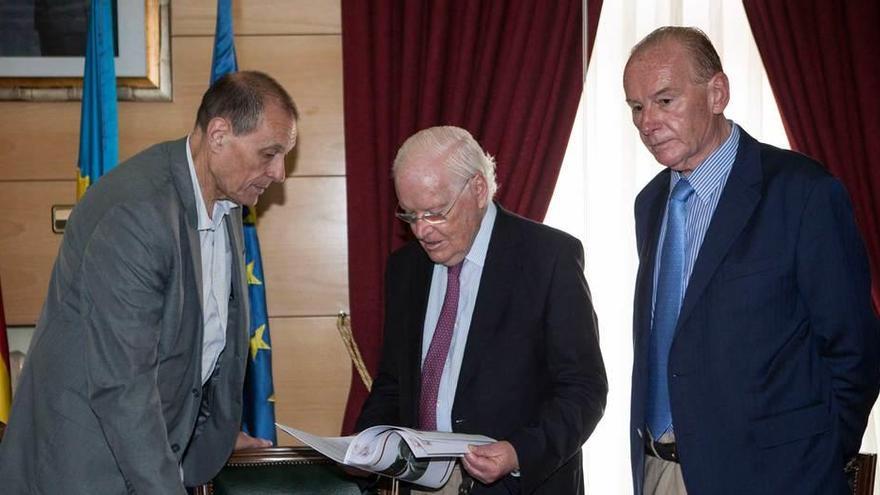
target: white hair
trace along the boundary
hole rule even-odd
[[[397,154],[392,167],[392,176],[397,177],[401,169],[416,161],[412,159],[418,157],[433,161],[441,158],[447,170],[462,179],[467,180],[479,173],[483,176],[487,185],[489,199],[493,199],[497,189],[495,170],[496,166],[494,158],[484,151],[467,130],[453,126],[438,126],[424,129],[409,137],[403,144]]]

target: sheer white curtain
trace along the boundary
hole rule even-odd
[[[725,114],[761,141],[788,148],[788,142],[740,0],[605,0],[577,121],[545,223],[558,227],[580,238],[586,249],[586,273],[599,319],[601,344],[609,379],[608,403],[604,417],[584,448],[587,492],[593,494],[631,494],[628,429],[632,356],[632,300],[637,261],[633,225],[633,201],[638,192],[661,168],[644,148],[631,121],[622,86],[622,71],[630,49],[638,40],[657,27],[670,24],[698,26],[709,35],[719,52],[731,85],[731,101]]]

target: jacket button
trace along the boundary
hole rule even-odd
[[[180,448],[178,444],[174,443],[176,444],[172,444],[171,447],[172,452],[176,453],[178,452]]]
[[[193,388],[191,392],[194,397],[198,398],[200,394],[200,390],[197,388]]]

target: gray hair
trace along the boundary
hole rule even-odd
[[[489,199],[493,199],[497,189],[495,170],[496,166],[494,158],[484,151],[473,137],[467,130],[453,126],[438,126],[424,129],[409,137],[403,144],[397,154],[392,167],[392,176],[396,177],[402,168],[406,166],[416,157],[423,157],[430,160],[442,158],[445,168],[454,175],[466,180],[480,173],[485,179],[487,186]]]
[[[723,71],[721,60],[711,41],[703,31],[694,27],[672,26],[665,26],[656,29],[646,36],[633,47],[627,64],[638,54],[665,41],[671,40],[680,43],[689,54],[697,83],[706,83],[716,74]]]
[[[267,103],[275,103],[288,115],[292,117],[295,121],[299,120],[299,114],[295,104],[289,94],[277,81],[267,74],[256,71],[242,71],[227,74],[215,81],[204,95],[197,113],[196,126],[204,132],[210,120],[216,117],[227,118],[231,123],[234,135],[246,135],[253,131],[259,123]]]

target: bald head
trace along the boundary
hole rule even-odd
[[[677,26],[664,26],[653,31],[636,44],[632,49],[626,68],[636,59],[651,51],[666,47],[679,46],[683,48],[691,65],[692,75],[695,83],[706,83],[715,75],[723,71],[720,57],[706,34],[698,28]]]

